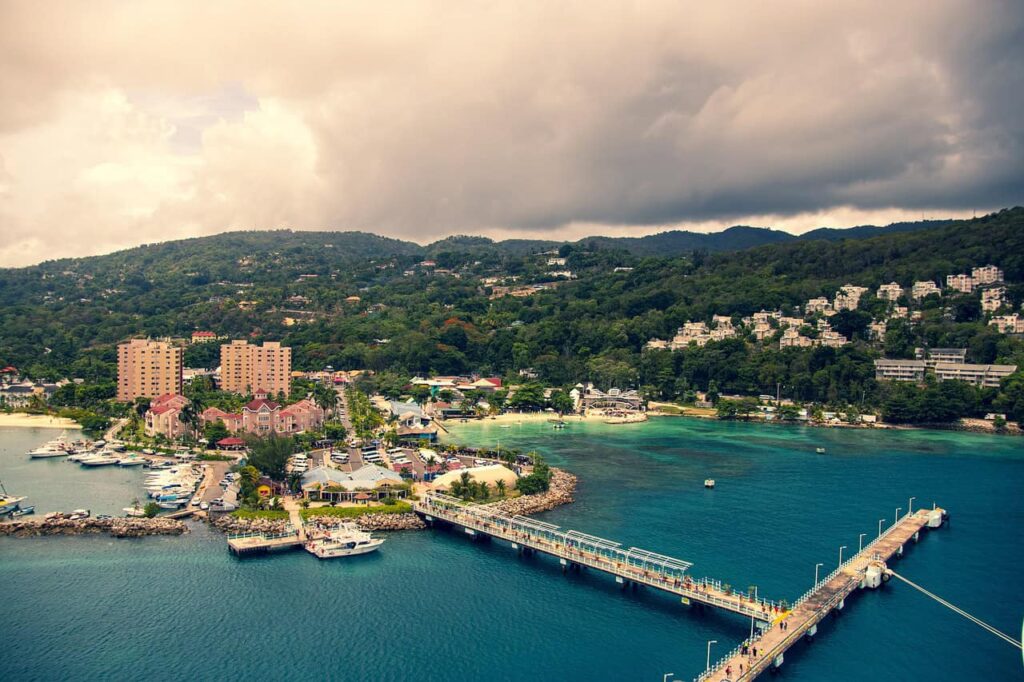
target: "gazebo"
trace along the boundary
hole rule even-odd
[[[220,449],[231,450],[239,450],[245,447],[245,442],[243,439],[236,437],[227,437],[218,441],[217,444]]]
[[[364,504],[368,504],[369,500],[372,499],[371,495],[365,492],[359,492],[354,496],[354,500],[358,503]]]

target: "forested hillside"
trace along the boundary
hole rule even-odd
[[[549,281],[547,257],[536,252],[548,244],[528,242],[507,249],[476,238],[452,238],[428,250],[436,265],[420,264],[427,251],[413,244],[357,233],[235,233],[133,249],[108,256],[51,262],[30,268],[0,271],[0,364],[13,364],[35,377],[74,376],[107,383],[114,378],[114,344],[133,335],[185,337],[198,328],[234,337],[278,339],[293,347],[297,368],[364,368],[399,374],[484,372],[515,378],[527,368],[548,384],[565,385],[588,379],[607,385],[642,384],[653,397],[671,399],[712,384],[721,391],[774,392],[778,382],[792,397],[823,402],[881,400],[870,363],[885,347],[868,341],[865,327],[881,303],[869,295],[844,324],[853,343],[842,348],[785,349],[741,337],[685,351],[641,352],[648,339],[669,337],[686,320],[709,320],[712,315],[744,316],[765,308],[787,311],[815,296],[831,296],[846,282],[875,289],[880,283],[938,279],[992,262],[1005,270],[1010,303],[1017,309],[1024,298],[1024,209],[1015,209],[972,220],[869,238],[834,241],[787,240],[742,251],[710,254],[700,248],[682,257],[641,257],[593,239],[559,247],[576,278],[524,297],[490,297],[494,286]],[[974,296],[949,296],[926,302],[923,321],[893,333],[891,351],[904,356],[916,345],[968,347],[970,361],[1024,363],[1020,342],[987,326]],[[192,365],[216,365],[216,347],[190,347],[185,360]]]

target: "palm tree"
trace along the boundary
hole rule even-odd
[[[339,397],[336,391],[329,387],[321,385],[317,385],[313,391],[313,399],[314,403],[325,411],[325,414],[331,414],[337,405]]]
[[[179,411],[178,418],[181,422],[188,426],[190,435],[195,438],[198,430],[199,418],[199,413],[194,405],[190,402],[185,404]]]
[[[500,498],[501,497],[505,497],[507,487],[504,480],[500,479],[495,483],[496,490]]]

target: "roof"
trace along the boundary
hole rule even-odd
[[[216,337],[216,333],[209,331],[194,331],[192,334],[193,337]]]
[[[236,437],[228,437],[218,441],[217,444],[220,445],[227,446],[244,445],[244,440],[240,438]]]
[[[148,411],[155,415],[160,415],[172,411],[177,411],[177,408],[170,405],[159,405],[156,407],[152,408]]]
[[[468,473],[474,481],[487,483],[492,486],[500,480],[504,481],[506,485],[513,485],[518,477],[515,472],[499,464],[466,468],[456,471],[450,471],[437,477],[434,481],[434,488],[449,488],[453,482],[461,479],[463,473]]]
[[[409,414],[419,417],[423,416],[422,408],[418,404],[392,400],[389,403],[390,409],[393,415],[398,416]]]
[[[272,411],[281,408],[279,404],[264,398],[256,399],[245,405],[243,409],[249,411],[258,411],[265,406]]]
[[[302,487],[307,488],[316,484],[339,486],[351,491],[360,488],[375,487],[382,484],[403,483],[401,476],[391,470],[372,464],[368,464],[350,473],[329,467],[320,466],[311,469],[302,475]]]

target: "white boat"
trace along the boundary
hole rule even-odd
[[[112,465],[118,464],[119,458],[107,454],[101,453],[96,455],[79,460],[79,463],[84,466],[92,467]]]
[[[170,510],[176,510],[188,500],[176,500],[178,501],[159,502],[158,505],[161,509]]]
[[[827,450],[823,447],[817,447],[816,449],[816,453],[819,454],[825,454]]]
[[[310,540],[305,543],[305,549],[321,559],[335,558],[369,553],[377,550],[384,542],[384,538],[373,538],[371,534],[361,530],[353,524],[344,524],[330,530],[325,537]]]
[[[140,457],[134,456],[131,456],[118,459],[118,465],[124,467],[136,466],[140,466],[144,464],[146,460]]]
[[[715,487],[715,480],[713,479],[705,479],[704,483],[704,487],[710,489]]]
[[[140,507],[126,507],[122,509],[128,517],[144,517],[145,513],[144,509]]]
[[[71,453],[65,448],[58,444],[56,446],[52,441],[29,452],[28,451],[29,458],[42,458],[65,457]]]

